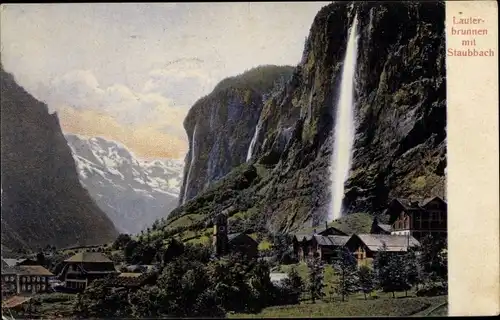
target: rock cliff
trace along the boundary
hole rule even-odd
[[[114,240],[117,234],[113,223],[97,206],[79,182],[75,163],[60,127],[57,114],[49,114],[47,106],[33,97],[15,82],[13,76],[7,73],[1,68],[1,148],[2,202],[2,244],[12,249],[21,247],[35,249],[49,245],[54,245],[59,248],[67,246],[97,244]]]
[[[216,139],[237,131],[248,139],[254,130],[255,123],[259,121],[261,128],[255,144],[254,155],[250,163],[242,165],[202,193],[192,192],[189,197],[198,196],[172,212],[170,222],[179,217],[195,214],[208,217],[223,209],[227,209],[230,216],[235,215],[249,217],[247,222],[250,229],[291,230],[320,223],[327,218],[330,198],[329,166],[333,148],[336,102],[349,28],[357,12],[358,18],[358,47],[355,94],[356,132],[351,170],[346,184],[344,204],[348,214],[357,212],[380,213],[392,197],[421,198],[445,194],[446,134],[445,8],[442,2],[405,2],[336,2],[322,8],[315,18],[306,41],[302,60],[285,86],[265,101],[259,118],[229,131],[215,131],[204,139]],[[210,126],[210,118],[206,115],[196,123],[200,126]],[[225,153],[230,158],[235,156],[242,158],[242,150]],[[202,222],[187,228],[204,229]],[[230,104],[217,105],[222,110],[226,110]],[[190,179],[197,180],[197,173],[192,174]]]
[[[86,188],[99,207],[107,214],[119,231],[124,233],[135,234],[152,225],[156,219],[161,217],[177,206],[183,166],[182,161],[171,159],[157,159],[153,161],[145,161],[137,159],[125,146],[117,142],[99,137],[89,138],[67,133],[65,137],[72,151],[81,184]]]
[[[180,196],[180,203],[190,199],[207,188],[226,174],[232,169],[245,162],[248,154],[248,150],[265,100],[273,88],[286,80],[294,68],[287,66],[274,66],[270,65],[255,68],[235,77],[228,78],[220,82],[210,94],[198,100],[190,110],[184,122],[184,126],[188,135],[190,148],[186,156],[183,183]]]

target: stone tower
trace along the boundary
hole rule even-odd
[[[213,227],[214,225],[213,234],[213,248],[215,256],[221,256],[227,253],[228,249],[228,239],[227,232],[228,234],[227,227],[228,223],[227,222],[227,217],[225,213],[219,213],[213,220]]]

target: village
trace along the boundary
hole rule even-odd
[[[52,247],[39,253],[15,258],[2,258],[2,306],[3,314],[14,314],[32,318],[48,316],[42,312],[44,301],[57,300],[56,297],[63,297],[67,310],[58,314],[56,309],[50,316],[59,316],[70,317],[76,297],[86,293],[96,280],[100,280],[106,288],[111,288],[114,292],[122,290],[129,291],[157,284],[160,271],[175,255],[175,245],[170,245],[161,258],[157,254],[148,259],[128,259],[128,261],[116,261],[110,253],[120,251],[111,248],[127,251],[130,245],[116,244],[122,240],[118,239],[114,244],[93,247],[65,249],[66,259],[48,263],[56,254]],[[431,236],[434,241],[446,240],[447,212],[447,202],[439,197],[418,201],[411,201],[403,199],[393,199],[381,216],[389,218],[387,223],[381,223],[378,217],[373,218],[370,233],[360,234],[349,234],[325,223],[325,227],[319,227],[287,235],[291,240],[286,248],[274,248],[276,252],[291,251],[293,258],[278,265],[269,264],[268,276],[271,283],[278,287],[287,281],[293,281],[298,269],[308,268],[301,276],[303,282],[312,282],[314,265],[319,265],[322,271],[325,266],[346,264],[344,254],[348,252],[358,270],[363,268],[374,269],[374,263],[381,251],[389,256],[405,254],[420,247],[426,237]],[[257,241],[245,233],[230,233],[228,229],[228,218],[223,212],[213,218],[213,229],[212,246],[208,250],[210,256],[207,260],[214,261],[230,254],[239,254],[249,261],[270,261],[269,254],[265,255],[259,249]],[[315,300],[314,288],[305,289],[301,284],[302,293],[307,292]],[[350,290],[338,291],[342,299],[350,293]],[[374,287],[363,291],[371,297],[375,291]],[[321,300],[323,294],[317,294],[317,299]],[[129,244],[134,240],[127,240]]]

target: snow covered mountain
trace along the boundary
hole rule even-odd
[[[131,152],[117,142],[111,141],[99,137],[88,138],[73,134],[65,134],[66,139],[71,149],[78,171],[81,184],[85,187],[98,205],[109,217],[120,232],[136,233],[152,224],[156,218],[166,217],[169,212],[177,206],[183,170],[183,160],[166,160],[142,161],[136,159]]]

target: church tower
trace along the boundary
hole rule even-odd
[[[220,213],[214,218],[213,223],[214,227],[213,232],[213,247],[215,256],[221,256],[227,253],[228,249],[227,222],[227,217],[224,213]]]

